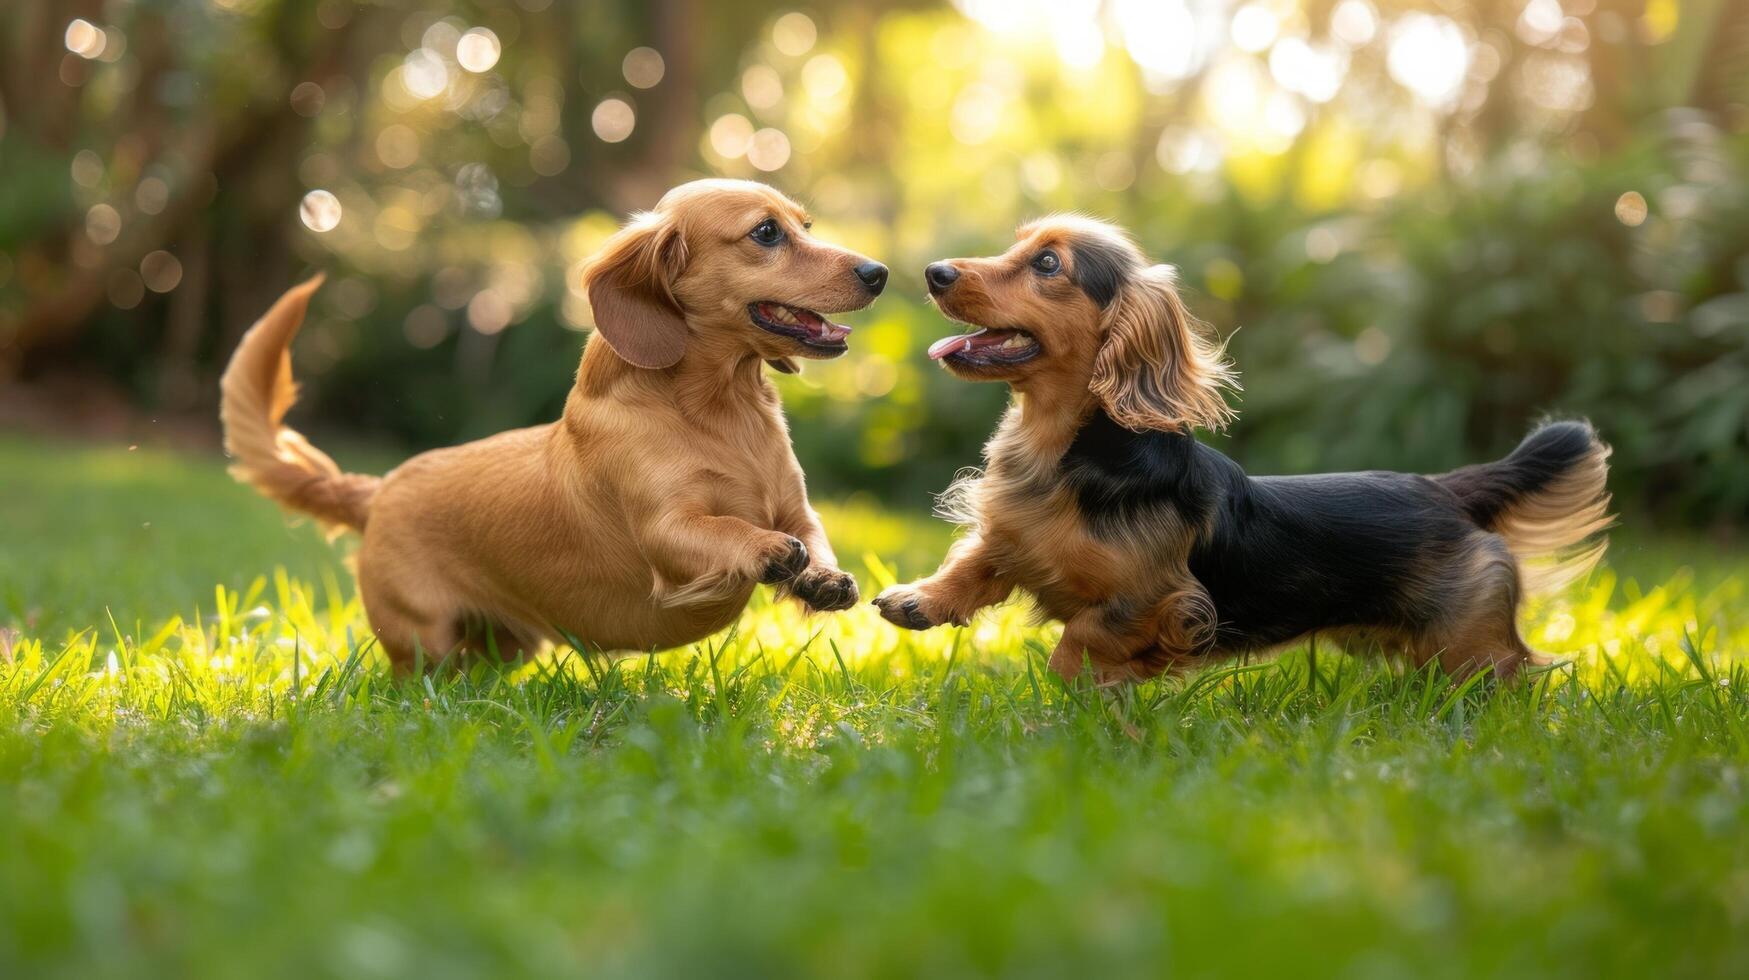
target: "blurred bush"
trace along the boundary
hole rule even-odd
[[[809,202],[821,234],[889,261],[895,285],[856,325],[850,356],[781,380],[799,452],[816,489],[919,506],[976,456],[1005,399],[1001,389],[952,382],[922,356],[944,325],[923,300],[919,269],[932,258],[1003,250],[1015,223],[1041,212],[1076,208],[1125,222],[1152,256],[1179,266],[1190,306],[1230,341],[1246,382],[1239,423],[1214,441],[1257,472],[1379,467],[1433,470],[1503,452],[1543,414],[1589,414],[1617,447],[1615,487],[1627,503],[1680,522],[1744,521],[1749,504],[1749,26],[1717,0],[1510,0],[1476,3],[1357,0],[1114,0],[819,3],[803,11],[747,0],[504,4],[263,0],[27,1],[0,25],[0,382],[19,392],[60,379],[120,386],[143,411],[209,419],[216,375],[241,329],[293,278],[318,267],[331,273],[296,353],[309,424],[417,446],[442,444],[556,416],[591,319],[577,273],[618,219],[682,179],[715,173],[766,179]]]

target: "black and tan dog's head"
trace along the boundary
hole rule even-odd
[[[998,257],[953,259],[930,264],[924,274],[933,300],[947,317],[980,329],[937,341],[928,354],[967,380],[1004,380],[1019,390],[1068,405],[1081,392],[1091,392],[1114,420],[1131,429],[1180,430],[1190,427],[1221,428],[1233,417],[1222,391],[1237,384],[1220,344],[1206,337],[1177,294],[1172,267],[1149,264],[1133,241],[1115,226],[1079,216],[1053,216],[1021,227],[1016,244]]]
[[[667,193],[652,211],[637,215],[607,243],[586,272],[587,290],[599,333],[618,355],[637,367],[659,369],[676,365],[690,348],[709,356],[755,355],[787,370],[789,357],[832,358],[846,352],[849,327],[830,322],[828,315],[865,308],[884,289],[887,267],[862,255],[813,238],[809,214],[798,204],[770,187],[749,181],[710,179],[683,184]]]

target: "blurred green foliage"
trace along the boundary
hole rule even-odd
[[[1717,0],[1489,0],[1475,3],[1338,0],[817,3],[801,10],[749,0],[507,4],[259,0],[27,3],[0,33],[0,383],[109,379],[149,411],[209,419],[215,377],[241,329],[294,277],[316,267],[331,273],[297,353],[306,425],[425,447],[556,416],[590,317],[577,273],[617,220],[683,179],[715,173],[764,178],[809,202],[821,234],[889,261],[895,285],[856,325],[850,356],[782,381],[800,456],[816,488],[918,506],[976,457],[1005,393],[946,379],[921,353],[944,326],[923,300],[919,269],[934,257],[1001,251],[1018,221],[1049,210],[1081,209],[1126,223],[1153,257],[1179,266],[1191,307],[1230,341],[1246,384],[1239,424],[1215,442],[1256,472],[1378,467],[1435,470],[1504,451],[1542,414],[1589,414],[1616,446],[1615,489],[1666,522],[1742,522],[1749,510],[1749,27]]]

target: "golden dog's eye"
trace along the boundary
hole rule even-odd
[[[1032,260],[1032,268],[1042,276],[1054,276],[1060,269],[1061,265],[1060,260],[1055,252],[1047,250],[1040,253]]]
[[[773,219],[768,218],[755,227],[750,234],[751,239],[757,244],[768,247],[772,247],[781,243],[785,236],[782,227]]]

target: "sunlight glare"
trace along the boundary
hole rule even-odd
[[[1136,64],[1152,77],[1173,80],[1185,79],[1199,66],[1197,24],[1189,9],[1179,0],[1118,0],[1114,10],[1114,16],[1126,49]]]
[[[402,81],[408,92],[418,99],[423,100],[431,99],[442,93],[449,83],[449,69],[443,58],[428,48],[421,47],[407,55],[403,64]]]
[[[1404,15],[1392,26],[1387,66],[1392,77],[1414,93],[1425,103],[1435,108],[1447,108],[1455,101],[1467,74],[1471,56],[1463,31],[1456,23],[1445,17],[1416,12]]]
[[[1233,43],[1243,51],[1254,53],[1262,52],[1275,40],[1280,25],[1274,12],[1260,4],[1250,4],[1236,11],[1231,21],[1230,32]]]
[[[1352,48],[1364,46],[1377,35],[1377,14],[1371,3],[1366,0],[1342,0],[1332,12],[1330,27],[1331,33],[1338,39]]]
[[[1340,88],[1347,68],[1346,54],[1340,49],[1321,46],[1316,47],[1297,37],[1289,37],[1278,42],[1272,50],[1268,60],[1270,70],[1277,83],[1292,91],[1298,92],[1314,102],[1323,103],[1334,97]]]

